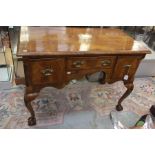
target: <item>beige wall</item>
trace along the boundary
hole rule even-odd
[[[17,76],[22,77],[24,77],[24,75],[23,62],[22,61],[18,61],[18,65],[17,62],[17,60],[15,60],[14,63]]]
[[[4,53],[1,53],[0,51],[0,64],[6,64],[13,65],[13,62],[11,53],[11,49],[10,48],[6,48],[5,55],[5,56],[4,58]],[[6,57],[6,61],[5,63],[5,59]]]
[[[5,53],[6,57],[7,64],[12,65],[13,65],[12,55],[11,50],[10,48],[7,48]]]
[[[0,53],[0,64],[5,64],[5,62],[4,53]]]

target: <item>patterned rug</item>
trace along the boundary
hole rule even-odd
[[[27,119],[29,115],[27,110],[24,105],[23,97],[25,88],[24,86],[13,87],[13,88],[8,90],[4,90],[0,92],[0,128],[42,128],[53,125],[63,124],[64,120],[64,115],[76,111],[82,111],[95,110],[99,116],[105,116],[109,115],[111,111],[115,111],[115,107],[118,100],[126,90],[122,82],[117,82],[113,84],[109,85],[109,84],[102,85],[95,82],[89,82],[85,80],[76,83],[67,85],[65,88],[59,90],[55,88],[49,87],[45,88],[41,91],[39,96],[32,104],[36,113],[37,125],[33,127],[29,127],[27,124]],[[155,78],[139,78],[135,79],[134,84],[134,89],[130,96],[126,98],[123,102],[124,111],[129,111],[134,113],[140,116],[148,113],[151,105],[155,104]]]

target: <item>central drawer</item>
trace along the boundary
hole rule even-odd
[[[68,59],[67,60],[67,70],[75,70],[82,69],[87,70],[85,69],[100,68],[112,68],[114,64],[116,57],[114,56],[103,56],[99,57],[71,57]]]

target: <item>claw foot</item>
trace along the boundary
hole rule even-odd
[[[36,125],[36,118],[34,117],[29,117],[28,120],[28,125],[31,126]]]
[[[122,111],[123,109],[123,107],[122,106],[118,104],[116,107],[117,112],[118,111]]]

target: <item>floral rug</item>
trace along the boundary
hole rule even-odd
[[[23,98],[25,87],[23,86],[18,86],[8,90],[4,90],[0,92],[0,128],[29,128],[41,127],[41,128],[52,125],[63,124],[64,120],[64,115],[71,112],[78,111],[82,111],[95,110],[98,115],[102,117],[109,115],[111,111],[115,111],[115,107],[118,100],[126,90],[122,82],[117,82],[113,84],[108,84],[102,85],[95,82],[90,82],[83,80],[84,81],[79,81],[74,84],[69,84],[64,88],[59,90],[55,88],[51,87],[44,88],[40,93],[39,97],[35,100],[32,104],[36,113],[37,125],[32,127],[27,126],[27,120],[29,113],[25,107]],[[132,93],[123,101],[123,105],[124,111],[130,111],[140,116],[149,113],[149,109],[151,105],[155,104],[155,78],[148,77],[150,78],[139,78],[135,79],[134,84],[134,89]]]

